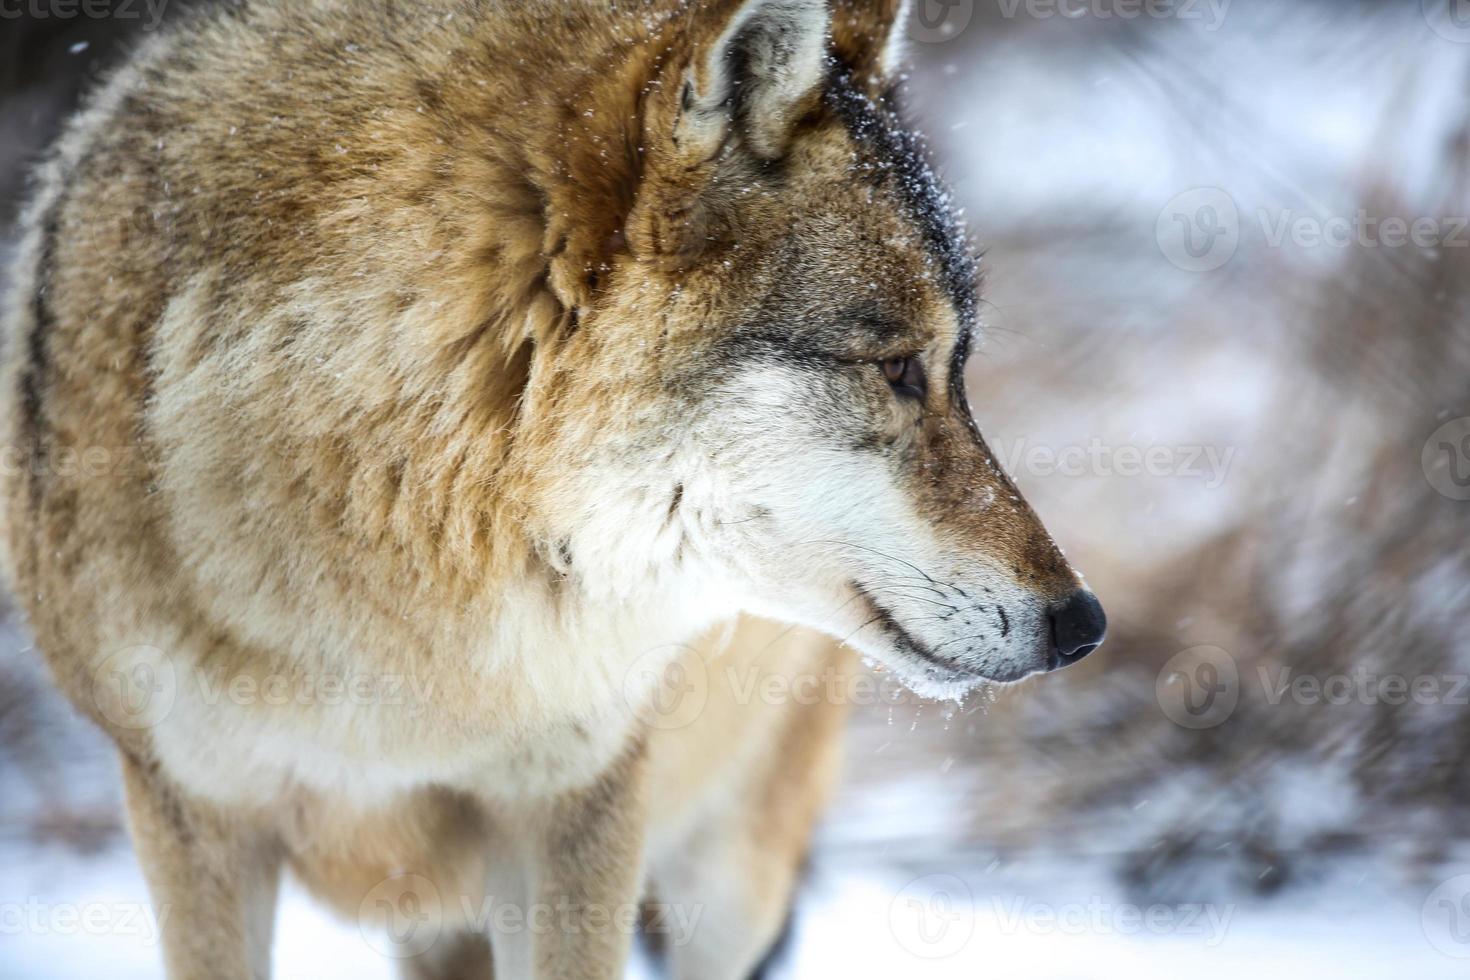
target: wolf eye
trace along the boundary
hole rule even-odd
[[[880,363],[882,372],[885,378],[898,394],[922,399],[926,396],[927,381],[921,361],[916,357],[887,358]]]

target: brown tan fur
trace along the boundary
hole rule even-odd
[[[650,893],[711,916],[670,958],[680,977],[744,976],[773,940],[834,769],[842,704],[749,704],[713,666],[703,713],[678,728],[651,723],[644,668],[696,662],[787,673],[845,668],[833,645],[747,619],[732,636],[717,627],[746,611],[807,623],[902,664],[912,682],[944,692],[1055,666],[1048,612],[1080,583],[986,450],[969,418],[961,374],[973,316],[973,268],[948,216],[925,211],[927,181],[888,104],[898,3],[801,0],[651,0],[631,13],[597,2],[268,2],[202,13],[146,45],[75,120],[42,173],[6,316],[4,533],[8,573],[61,688],[116,739],[124,761],[132,830],[156,899],[173,907],[164,950],[171,978],[264,976],[279,866],[350,915],[409,875],[434,883],[446,938],[404,965],[410,975],[483,975],[489,950],[510,976],[617,977],[629,942],[617,929],[475,939],[457,912],[484,899],[619,909]],[[327,704],[325,678],[394,681],[399,696]],[[878,367],[901,357],[925,363],[923,398],[895,394]],[[862,329],[802,326],[861,301]],[[312,697],[281,704],[251,693],[275,682]]]

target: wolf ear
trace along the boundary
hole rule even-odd
[[[679,117],[673,137],[680,150],[714,156],[734,133],[758,159],[776,159],[783,154],[792,128],[818,93],[825,74],[830,19],[825,0],[742,0],[720,27],[719,33],[707,44],[698,46],[681,88]]]
[[[851,70],[856,81],[873,94],[881,94],[895,81],[907,58],[906,32],[912,12],[912,0],[837,0],[832,26],[833,46],[838,56]]]
[[[685,267],[722,233],[717,215],[718,173],[726,167],[780,158],[786,151],[797,122],[819,100],[827,70],[830,21],[826,0],[730,0],[724,3],[696,4],[691,23],[682,35],[688,45],[667,62],[666,75],[655,78],[643,121],[644,163],[635,202],[625,224],[628,247],[636,258],[676,268]],[[705,14],[713,6],[722,16]]]

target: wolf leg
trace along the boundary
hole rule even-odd
[[[491,875],[490,892],[512,915],[496,917],[490,933],[497,975],[545,980],[622,980],[638,918],[646,815],[646,764],[641,744],[634,747],[591,786],[540,804],[501,809],[502,859]]]
[[[681,795],[663,786],[664,797],[691,796],[697,799],[667,840],[661,839],[650,863],[651,892],[656,902],[650,939],[665,950],[675,980],[744,980],[757,974],[782,935],[814,826],[833,789],[840,769],[841,739],[855,666],[852,655],[824,637],[748,618],[721,654],[721,677],[744,676],[752,691],[771,678],[782,681],[769,689],[789,696],[766,698],[743,696],[729,683],[714,685],[702,716],[655,747],[680,782],[696,787]]]
[[[269,975],[273,920],[279,879],[280,853],[270,838],[236,818],[185,795],[154,766],[124,754],[123,768],[128,820],[137,856],[147,879],[160,931],[168,980],[265,980]]]
[[[672,980],[750,980],[779,938],[787,921],[800,865],[800,855],[756,839],[745,821],[733,820],[705,826],[682,850],[678,857],[653,870],[656,903],[645,921],[665,953]]]
[[[399,973],[402,980],[493,980],[494,974],[490,944],[485,936],[471,932],[460,932],[440,938],[430,951],[401,963]]]

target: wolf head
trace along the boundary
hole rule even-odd
[[[835,17],[824,0],[747,0],[696,5],[642,68],[635,161],[626,203],[589,244],[569,247],[550,278],[576,321],[553,366],[533,371],[526,404],[550,423],[544,444],[560,455],[536,509],[568,570],[634,602],[653,589],[696,582],[720,612],[753,611],[824,629],[888,665],[922,692],[952,693],[987,679],[1008,681],[1077,661],[1103,641],[1104,613],[982,441],[967,402],[964,375],[976,328],[976,263],[918,141],[899,121],[893,96],[901,2],[839,3]]]

